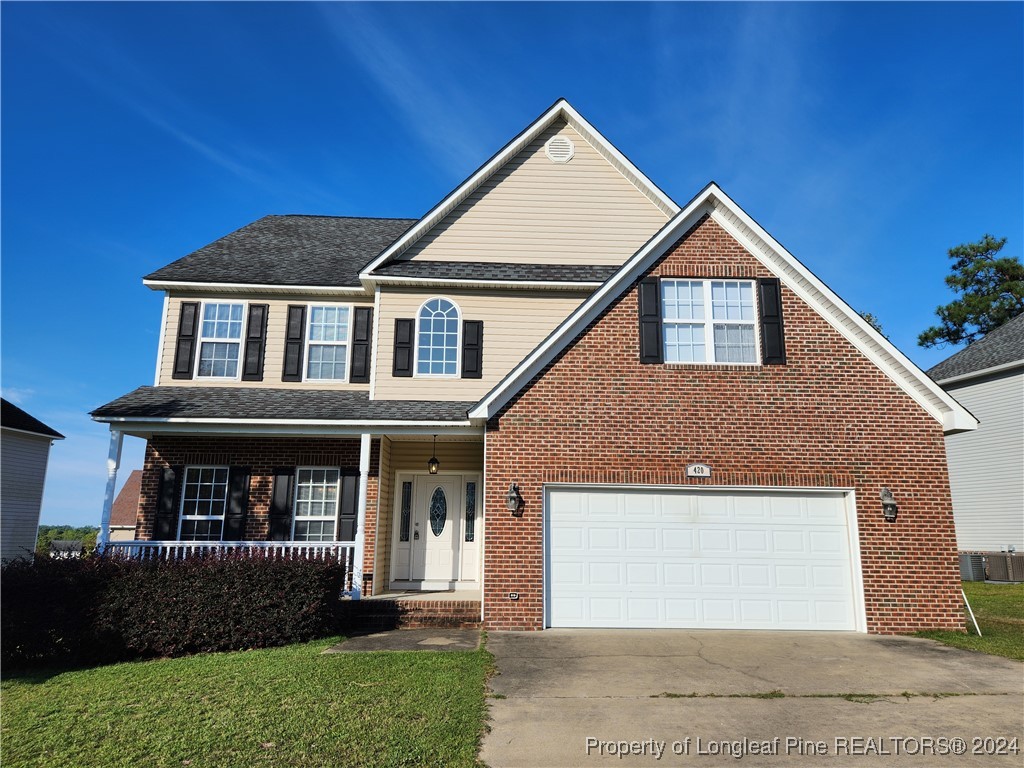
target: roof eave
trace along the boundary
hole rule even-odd
[[[369,295],[364,285],[354,286],[293,285],[215,282],[172,280],[156,280],[144,279],[142,284],[154,291],[182,291],[236,293],[255,293],[279,295],[335,295],[344,296]]]

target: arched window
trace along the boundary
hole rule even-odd
[[[433,298],[424,303],[418,314],[417,337],[417,364],[416,371],[418,375],[458,376],[459,328],[459,310],[452,302],[442,298]]]

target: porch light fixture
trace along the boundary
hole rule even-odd
[[[435,476],[438,472],[440,463],[436,456],[436,433],[433,437],[433,446],[432,455],[428,462],[428,473]]]
[[[514,516],[522,516],[524,503],[517,484],[511,483],[506,498],[506,505],[509,512]]]
[[[894,522],[898,514],[898,509],[892,492],[887,488],[883,487],[880,494],[884,519],[888,522]]]

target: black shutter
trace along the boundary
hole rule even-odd
[[[197,338],[197,325],[200,302],[181,302],[172,378],[177,379],[191,379],[193,375]]]
[[[411,377],[413,373],[413,348],[415,323],[414,319],[395,319],[395,326],[393,362],[393,377]]]
[[[291,538],[295,475],[295,467],[288,467],[274,469],[274,483],[271,500],[269,519],[269,540],[276,541],[287,541]]]
[[[245,531],[249,497],[250,469],[246,467],[233,467],[229,467],[228,486],[228,504],[226,509],[222,540],[227,541],[241,541],[245,539]]]
[[[638,288],[639,325],[640,351],[640,362],[644,364],[663,363],[662,326],[660,291],[660,282],[658,278],[652,277],[641,281]]]
[[[477,379],[482,378],[482,349],[483,321],[463,321],[462,367],[462,378],[470,378]]]
[[[164,467],[161,474],[157,500],[157,507],[155,516],[153,540],[166,541],[175,540],[177,535],[178,511],[178,505],[184,468],[180,466]]]
[[[265,304],[249,304],[248,320],[245,340],[242,381],[262,381],[264,369],[264,356],[269,305]]]
[[[351,470],[342,469],[340,480],[339,529],[336,540],[341,541],[354,541],[356,532],[358,503],[358,494],[359,478],[358,473]]]
[[[786,359],[781,299],[780,281],[776,278],[760,278],[758,282],[758,292],[761,330],[762,352],[762,362],[766,365],[786,365]]]
[[[349,381],[353,383],[368,383],[370,379],[370,367],[371,351],[370,347],[372,328],[373,307],[355,307],[354,312],[351,351],[351,361]]]
[[[289,305],[288,308],[282,381],[302,381],[303,355],[306,311],[306,305]]]

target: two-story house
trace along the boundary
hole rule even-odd
[[[115,544],[124,551],[172,556],[208,548],[268,547],[311,556],[338,557],[350,566],[354,597],[420,590],[451,590],[452,600],[475,600],[486,628],[603,627],[697,627],[897,632],[963,626],[943,434],[975,429],[975,419],[862,319],[712,182],[682,207],[667,196],[564,100],[558,101],[419,220],[269,215],[145,277],[145,285],[166,295],[154,381],[92,412],[111,427],[111,494],[123,434],[148,440],[135,542]]]

